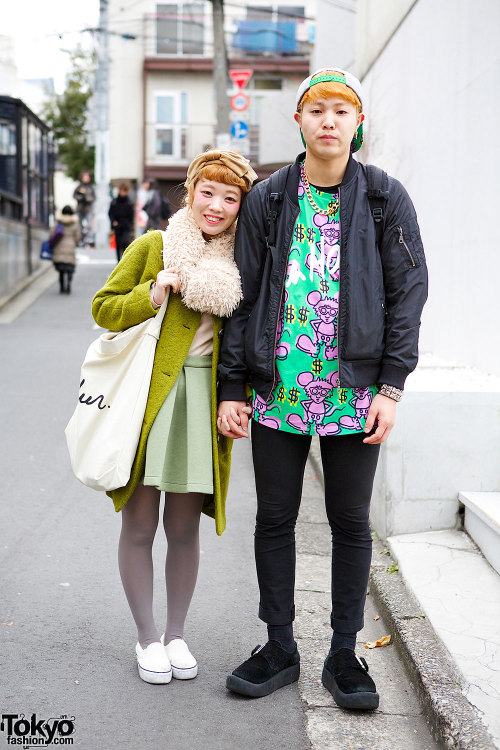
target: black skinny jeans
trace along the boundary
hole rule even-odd
[[[295,527],[301,500],[304,471],[312,437],[271,429],[252,420],[251,431],[253,460],[256,481],[257,509],[255,536],[255,556],[260,595],[259,618],[270,625],[285,625],[293,621],[295,615],[294,598],[295,570]],[[332,604],[331,627],[339,633],[355,633],[362,629],[364,608],[371,560],[372,540],[369,524],[369,509],[373,483],[380,447],[363,444],[364,433],[349,435],[320,437],[320,444],[325,486],[325,505],[332,536]]]

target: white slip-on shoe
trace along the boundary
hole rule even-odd
[[[171,665],[174,678],[184,680],[196,678],[198,671],[198,665],[196,660],[190,652],[188,647],[183,639],[177,638],[169,642],[164,648]],[[164,634],[161,637],[161,643],[164,644]]]
[[[172,668],[165,649],[161,643],[155,642],[143,649],[138,642],[136,645],[136,651],[139,674],[143,681],[153,684],[166,684],[170,682],[172,677]]]

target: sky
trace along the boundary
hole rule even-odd
[[[80,32],[84,28],[97,26],[99,15],[99,0],[0,0],[0,35],[13,37],[15,45],[15,59],[18,69],[18,78],[54,78],[56,87],[60,93],[63,89],[65,75],[68,69],[69,53],[62,50],[73,50],[80,41],[89,49],[90,41],[90,34]],[[62,39],[57,35],[62,33]]]

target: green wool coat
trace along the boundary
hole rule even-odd
[[[163,268],[162,254],[163,244],[161,232],[152,231],[138,238],[131,244],[103,287],[95,296],[92,303],[92,314],[98,325],[112,331],[121,331],[154,316],[158,311],[151,305],[150,288],[152,283]],[[127,502],[144,473],[147,439],[155,418],[180,372],[201,319],[201,313],[187,308],[182,301],[180,294],[171,291],[156,350],[149,393],[138,446],[129,481],[126,486],[106,493],[112,498],[116,511],[120,511]],[[230,470],[232,440],[218,434],[216,424],[217,402],[216,378],[223,319],[213,315],[212,404],[212,443],[214,496],[208,495],[202,511],[214,518],[217,534],[222,534],[226,525],[225,506]]]

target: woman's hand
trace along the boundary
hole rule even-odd
[[[395,423],[397,402],[389,397],[377,394],[374,398],[371,404],[365,426],[365,432],[370,433],[376,422],[376,428],[374,433],[363,440],[364,443],[371,444],[379,444],[386,441]]]
[[[244,401],[222,401],[219,406],[217,421],[217,427],[220,434],[235,439],[242,437],[248,437],[248,423],[251,412],[251,407]]]
[[[169,268],[162,270],[158,273],[153,290],[153,294],[155,303],[161,306],[166,296],[168,287],[170,286],[174,292],[178,292],[180,287],[180,281],[178,273],[176,272],[174,268]]]

